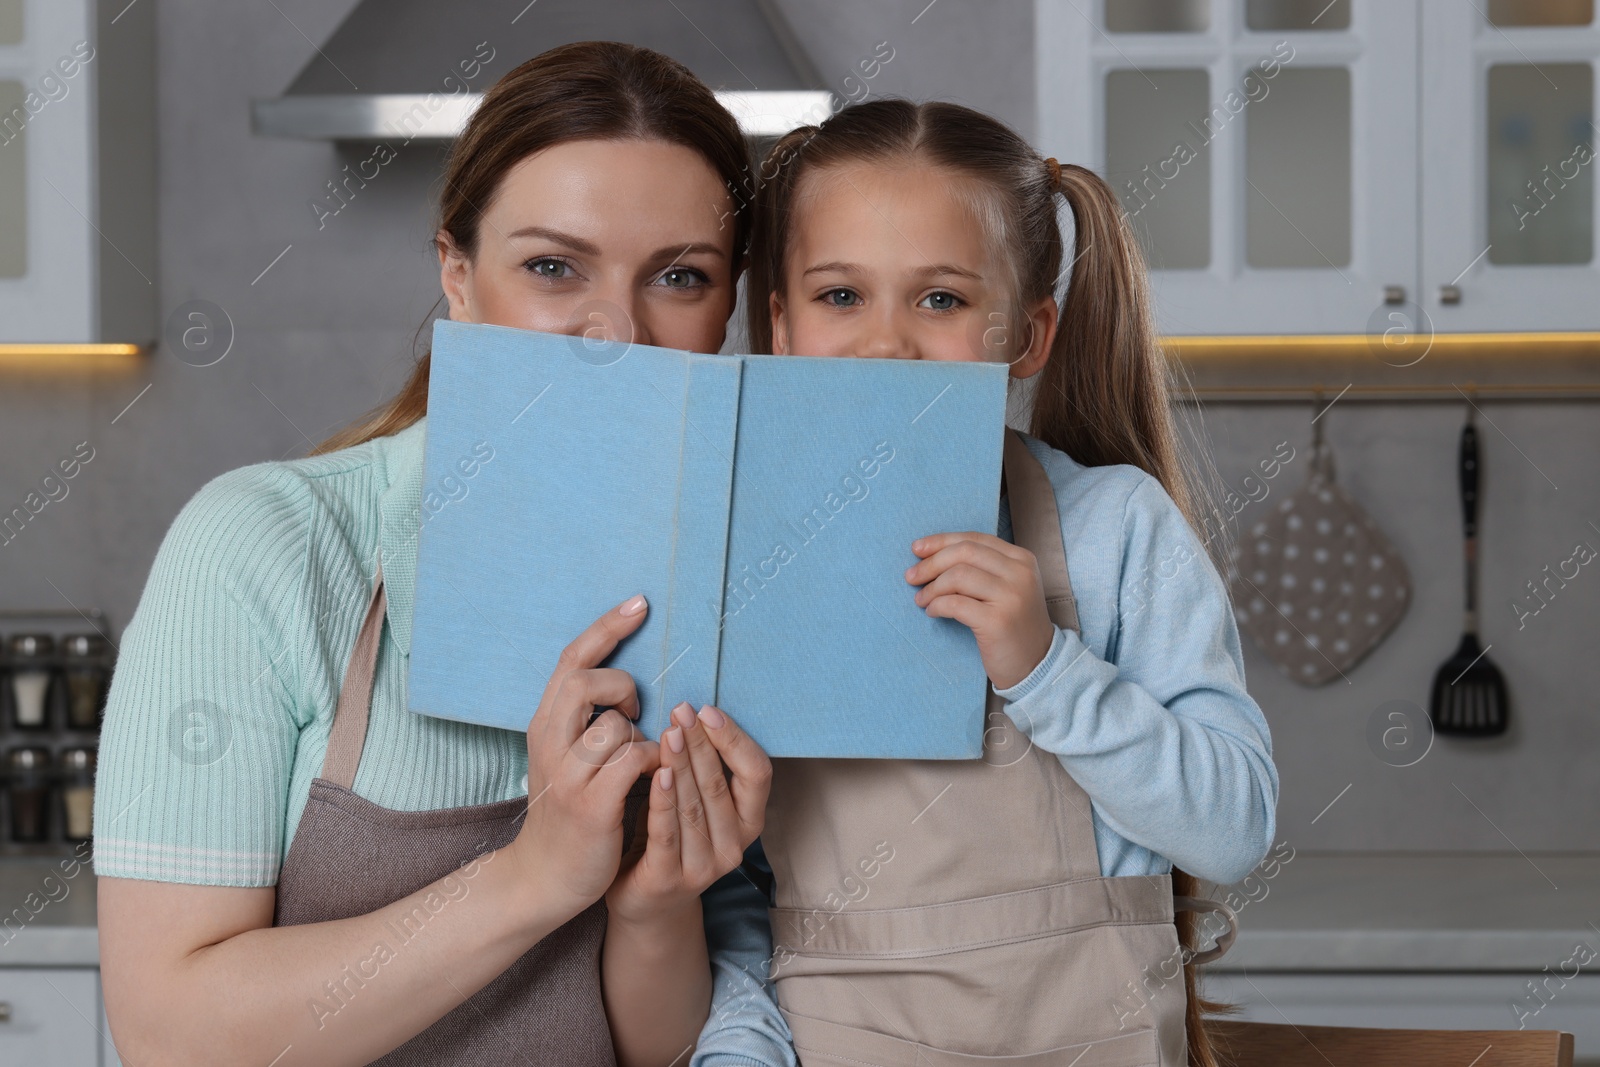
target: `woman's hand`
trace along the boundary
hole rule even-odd
[[[527,731],[529,804],[527,819],[509,848],[528,878],[541,884],[575,916],[603,895],[615,877],[623,850],[623,801],[636,781],[659,766],[658,744],[644,738],[632,721],[638,717],[639,705],[633,679],[626,671],[597,667],[624,637],[634,632],[647,616],[647,605],[641,595],[604,614],[563,650]],[[609,708],[591,724],[589,720],[596,706]]]
[[[940,533],[912,542],[912,549],[922,560],[905,571],[906,581],[924,587],[915,594],[915,601],[931,617],[951,617],[969,626],[977,639],[985,670],[996,690],[1009,688],[1027,677],[1049,651],[1056,630],[1048,612],[1036,557],[1028,550],[992,535],[974,532]]]
[[[661,766],[652,777],[646,821],[638,828],[632,848],[605,899],[612,919],[641,925],[678,918],[691,908],[698,922],[700,893],[741,863],[744,851],[761,832],[771,779],[771,762],[761,748],[720,709],[705,705],[697,716],[689,704],[681,702],[672,712],[673,725],[664,732],[658,749]]]
[[[679,1062],[706,1022],[713,985],[699,894],[740,863],[745,848],[761,833],[772,768],[766,754],[719,709],[704,706],[697,718],[687,703],[679,703],[657,749],[661,765],[650,781],[647,810],[642,813],[621,872],[605,894],[608,916],[601,966],[604,1000],[619,1064]]]

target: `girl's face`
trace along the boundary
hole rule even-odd
[[[1006,360],[1014,377],[1027,378],[1043,367],[1055,330],[1055,301],[1048,297],[1017,314],[1006,264],[993,262],[987,237],[970,206],[983,191],[974,180],[949,170],[910,162],[840,164],[805,173],[796,191],[782,290],[770,295],[775,354],[971,361]]]
[[[732,198],[714,168],[695,150],[659,140],[568,141],[529,155],[508,171],[479,223],[478,247],[473,257],[464,256],[442,229],[437,238],[443,288],[449,302],[451,319],[713,353],[720,349],[735,297],[736,272],[732,260]]]

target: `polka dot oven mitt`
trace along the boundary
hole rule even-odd
[[[1335,482],[1331,452],[1318,436],[1312,451],[1311,472],[1304,485],[1242,531],[1233,550],[1233,597],[1238,624],[1288,677],[1306,686],[1317,686],[1340,677],[1378,645],[1403,616],[1410,599],[1409,576],[1403,560],[1371,518]]]

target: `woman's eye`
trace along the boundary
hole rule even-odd
[[[954,294],[943,291],[931,293],[922,300],[919,305],[937,311],[948,311],[959,305],[960,301]]]
[[[860,297],[852,290],[844,288],[827,290],[823,295],[824,302],[835,307],[852,307],[860,304]]]
[[[709,280],[702,272],[688,268],[676,267],[668,270],[659,277],[658,284],[671,288],[687,289],[706,284]]]
[[[539,258],[524,263],[526,269],[544,278],[551,280],[559,280],[568,277],[571,269],[569,264],[559,259]]]

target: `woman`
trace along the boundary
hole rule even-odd
[[[649,613],[639,596],[606,613],[565,650],[526,735],[410,714],[404,686],[420,508],[428,367],[425,357],[396,399],[304,460],[251,465],[213,479],[188,503],[166,536],[124,643],[107,710],[95,821],[102,971],[108,1018],[125,1061],[171,1064],[677,1064],[700,1037],[696,1062],[794,1062],[770,997],[746,995],[767,954],[764,900],[732,870],[759,831],[771,768],[764,754],[719,709],[679,707],[659,742],[639,735],[633,679],[598,665]],[[749,220],[729,192],[744,175],[745,148],[734,120],[684,67],[647,49],[593,42],[555,49],[523,64],[491,89],[452,153],[443,184],[438,249],[450,318],[716,352],[732,309]],[[705,1024],[714,1001],[707,937],[716,942],[718,1024]]]

